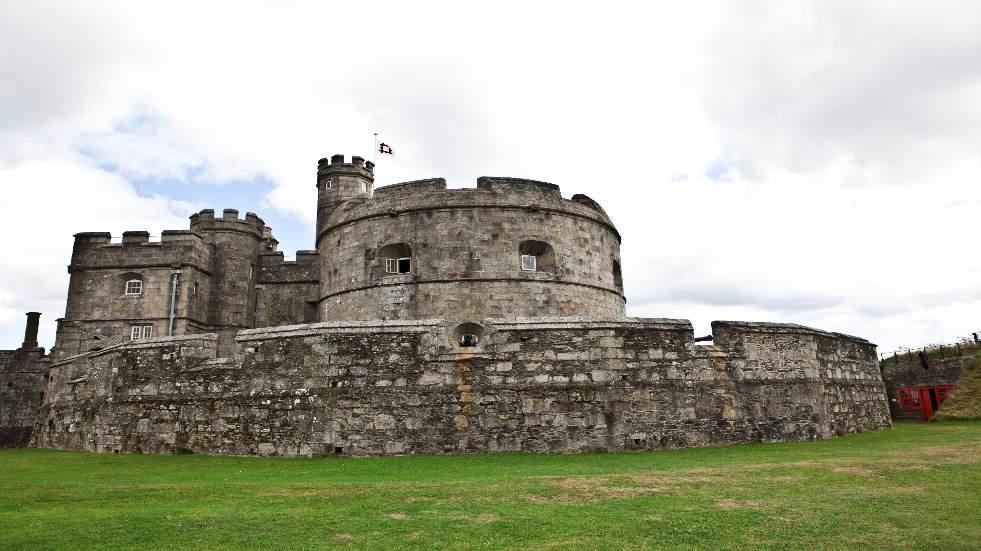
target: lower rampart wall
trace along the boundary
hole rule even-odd
[[[122,344],[54,365],[38,421],[37,446],[74,450],[165,453],[187,448],[200,453],[246,455],[372,455],[513,452],[568,453],[819,439],[852,432],[891,427],[884,389],[875,360],[874,345],[860,339],[796,326],[724,323],[714,327],[716,346],[695,346],[691,326],[686,320],[544,318],[536,319],[484,320],[469,332],[479,333],[478,347],[456,348],[454,329],[437,320],[390,322],[339,322],[243,331],[237,336],[235,358],[217,358],[215,336],[196,335]]]

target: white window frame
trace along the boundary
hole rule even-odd
[[[138,279],[127,280],[125,286],[125,295],[129,296],[133,296],[142,294],[143,281]],[[135,284],[136,291],[131,291],[131,284]]]
[[[143,326],[131,326],[131,340],[136,340],[147,339],[152,338],[152,333],[153,325],[147,325]]]
[[[325,189],[329,190],[332,186],[332,180],[328,178],[328,179],[325,180]]]
[[[411,273],[411,258],[386,258],[386,273],[398,275]],[[400,266],[404,260],[407,265],[407,269],[404,271],[400,271]]]
[[[533,255],[521,255],[521,271],[537,271],[537,257]]]

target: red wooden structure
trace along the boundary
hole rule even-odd
[[[954,388],[954,384],[947,386],[915,387],[897,389],[900,395],[901,409],[921,409],[924,421],[929,421],[940,406],[948,397],[950,389]]]

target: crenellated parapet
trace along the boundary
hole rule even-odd
[[[512,214],[524,212],[554,213],[577,218],[606,226],[619,241],[620,237],[612,221],[600,205],[585,195],[577,194],[571,200],[562,198],[559,186],[550,183],[506,177],[480,177],[476,188],[448,188],[444,178],[433,178],[390,185],[374,189],[373,194],[354,196],[332,208],[331,216],[319,226],[318,240],[324,233],[361,219],[456,209],[499,209]]]
[[[222,217],[216,218],[214,209],[206,209],[190,216],[190,229],[197,232],[230,231],[250,233],[261,239],[265,234],[266,227],[262,219],[255,214],[250,212],[246,213],[245,219],[238,219],[239,210],[233,209],[224,209]]]
[[[151,241],[149,231],[130,231],[124,232],[121,243],[112,243],[111,233],[105,232],[86,232],[75,234],[75,241],[71,263],[68,268],[70,274],[77,270],[90,269],[137,268],[170,267],[174,265],[193,265],[210,272],[210,249],[202,235],[190,230],[166,230],[161,233],[159,241]]]
[[[320,258],[318,251],[314,250],[297,251],[295,260],[287,261],[283,252],[264,253],[259,256],[258,268],[259,272],[258,280],[260,284],[305,282],[303,283],[319,282]]]
[[[344,154],[335,154],[330,159],[322,158],[318,161],[318,183],[324,178],[332,175],[343,174],[347,175],[354,174],[367,178],[373,178],[374,163],[370,161],[365,161],[361,156],[353,156],[350,163],[344,163]]]

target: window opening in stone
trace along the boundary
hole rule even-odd
[[[612,263],[612,268],[614,284],[617,290],[622,293],[623,291],[623,285],[622,274],[619,262],[615,260]]]
[[[397,259],[386,259],[386,272],[393,274],[401,274],[410,273],[411,262],[409,258],[401,258]]]
[[[383,267],[376,268],[384,270],[384,275],[407,274],[411,272],[411,248],[407,245],[403,243],[397,244],[390,244],[379,249],[376,258],[380,261],[384,259]]]
[[[527,240],[520,243],[518,252],[520,256],[520,267],[522,271],[533,271],[551,273],[556,273],[556,268],[555,253],[552,247],[547,243],[540,241]]]
[[[521,269],[524,271],[536,271],[536,257],[529,255],[521,255]]]
[[[326,180],[325,181],[325,189],[331,189],[332,183],[333,182],[329,179],[328,179]]]
[[[129,280],[126,282],[126,286],[125,295],[137,295],[141,294],[142,290],[142,280]]]
[[[334,449],[334,453],[337,454],[342,454],[343,452],[343,448],[341,447],[335,447]]]

